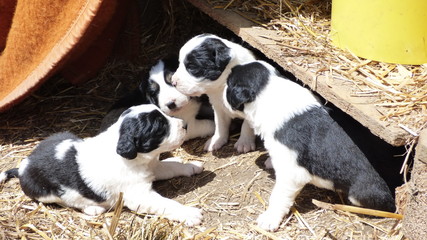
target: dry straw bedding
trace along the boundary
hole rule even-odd
[[[75,210],[54,205],[47,205],[36,203],[23,194],[16,179],[0,185],[0,239],[282,239],[403,239],[400,229],[402,221],[389,218],[376,218],[335,210],[327,210],[317,207],[311,203],[312,199],[333,203],[340,203],[340,198],[333,192],[308,186],[298,196],[293,213],[286,217],[279,231],[274,233],[268,233],[256,227],[255,220],[258,215],[265,210],[274,181],[274,173],[263,169],[263,163],[267,157],[260,141],[256,151],[245,154],[237,154],[232,147],[238,136],[233,136],[229,144],[219,151],[212,153],[207,153],[202,150],[206,139],[196,139],[188,142],[171,154],[189,160],[205,161],[205,171],[197,176],[189,178],[184,177],[155,183],[155,187],[162,195],[175,199],[184,204],[200,207],[204,210],[204,220],[201,226],[190,228],[153,216],[138,215],[121,206],[119,201],[117,209],[97,217],[89,217]],[[176,51],[184,41],[195,34],[207,31],[226,36],[228,32],[187,4],[172,1],[165,9],[165,14],[153,19],[143,30],[141,57],[136,64],[111,61],[96,78],[80,86],[73,86],[61,79],[51,79],[39,90],[21,104],[8,112],[0,114],[0,171],[17,166],[35,147],[40,141],[53,133],[66,130],[76,133],[80,137],[92,136],[97,132],[101,119],[115,100],[134,87],[138,81],[137,72],[146,71],[157,59],[171,51]]]
[[[346,82],[350,81],[355,85],[355,89],[352,93],[353,96],[366,97],[375,97],[374,103],[377,109],[382,115],[382,120],[393,122],[410,132],[417,134],[426,126],[427,118],[427,64],[419,65],[411,65],[391,64],[363,59],[333,46],[329,37],[331,22],[331,1],[319,0],[209,0],[208,2],[215,8],[227,9],[232,10],[244,17],[268,29],[275,30],[278,36],[273,39],[280,46],[284,56],[292,56],[295,64],[311,69],[316,74],[325,74],[336,79],[341,79]]]

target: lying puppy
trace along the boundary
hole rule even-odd
[[[198,115],[202,109],[206,112],[212,111],[207,104],[203,104],[200,98],[194,98],[184,95],[175,89],[171,83],[171,77],[178,66],[178,60],[175,56],[158,61],[150,70],[148,80],[143,79],[138,88],[118,101],[104,118],[101,124],[100,131],[102,132],[115,122],[123,111],[132,106],[149,103],[157,105],[162,111],[170,116],[176,117],[184,120],[187,125],[187,132],[185,140],[201,137],[213,136],[215,128],[214,122],[209,119],[198,119]],[[210,115],[208,113],[204,115]]]
[[[229,133],[229,128],[231,120],[235,116],[229,111],[224,106],[222,94],[227,78],[233,66],[256,60],[251,51],[237,44],[210,34],[202,34],[191,39],[180,48],[179,59],[180,63],[178,68],[172,77],[172,84],[182,93],[189,96],[199,96],[203,94],[207,94],[214,110],[215,116],[215,132],[205,145],[205,150],[210,151],[219,149],[228,141]],[[247,152],[255,149],[255,136],[248,124],[244,120],[241,130],[241,134],[234,147],[240,152]]]
[[[159,162],[159,154],[179,147],[183,142],[186,134],[185,125],[182,120],[165,115],[155,105],[140,105],[124,111],[117,122],[101,134],[91,138],[81,139],[68,132],[57,133],[42,141],[30,155],[22,161],[19,169],[15,168],[0,174],[0,183],[12,177],[18,177],[23,191],[30,198],[46,203],[55,203],[79,209],[89,215],[98,215],[113,207],[119,196],[120,192],[123,192],[124,205],[130,209],[139,213],[145,213],[161,215],[169,219],[184,222],[190,226],[200,224],[202,219],[201,209],[185,206],[173,200],[162,197],[152,189],[152,182],[156,180],[162,180],[180,176],[190,176],[203,172],[202,162],[190,162],[186,164],[181,163],[179,158],[171,158]]]
[[[343,192],[348,196],[348,200],[355,205],[387,211],[395,211],[395,207],[393,197],[385,182],[374,169],[363,154],[339,125],[330,117],[328,113],[310,91],[287,79],[280,77],[272,66],[261,60],[234,67],[229,75],[224,96],[229,108],[243,117],[254,127],[255,133],[261,136],[269,153],[271,162],[276,174],[276,183],[272,191],[268,208],[257,220],[259,226],[267,230],[277,230],[283,218],[288,212],[300,190],[308,183],[319,187]]]

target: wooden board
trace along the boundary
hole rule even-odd
[[[401,146],[405,144],[407,139],[411,138],[410,134],[395,124],[380,120],[381,114],[374,105],[374,98],[354,97],[352,95],[353,86],[342,79],[334,79],[317,73],[318,69],[303,68],[294,63],[298,62],[296,58],[284,56],[273,39],[277,38],[276,32],[272,30],[268,30],[255,25],[233,11],[220,9],[215,9],[204,0],[186,0],[221,24],[229,29],[239,36],[245,41],[262,52],[266,56],[278,64],[285,70],[290,72],[324,98],[351,116],[366,127],[374,134],[378,136],[390,144],[396,146]]]

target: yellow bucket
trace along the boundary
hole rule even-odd
[[[348,50],[360,57],[384,62],[406,64],[422,64],[427,63],[427,0],[332,0],[331,38],[334,44],[340,48]]]

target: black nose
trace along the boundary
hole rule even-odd
[[[166,106],[171,110],[175,109],[177,107],[175,103],[175,102],[172,101],[166,104]]]
[[[186,131],[188,126],[187,124],[184,124],[183,127]]]

